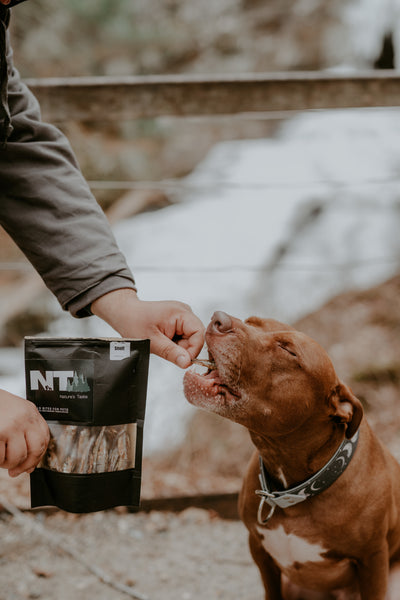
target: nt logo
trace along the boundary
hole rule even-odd
[[[90,388],[85,375],[76,371],[46,371],[43,373],[38,370],[30,370],[30,389],[33,391],[45,390],[46,391],[54,391],[55,387],[55,380],[58,380],[58,390],[61,392],[86,392],[90,390]]]

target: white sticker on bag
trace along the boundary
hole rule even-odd
[[[110,344],[110,360],[114,361],[126,359],[130,356],[130,342],[118,341],[111,341]]]

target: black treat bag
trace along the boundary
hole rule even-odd
[[[34,403],[49,425],[51,439],[46,453],[41,462],[31,475],[31,507],[52,505],[73,513],[85,513],[121,506],[139,507],[140,496],[142,452],[150,341],[146,340],[78,338],[25,338],[25,367],[27,398]]]

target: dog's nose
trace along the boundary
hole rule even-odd
[[[232,330],[233,325],[231,317],[226,313],[222,311],[216,311],[212,316],[210,325],[213,330],[222,333],[226,333]]]

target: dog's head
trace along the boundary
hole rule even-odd
[[[286,435],[312,420],[315,426],[326,422],[345,424],[347,437],[352,437],[359,425],[363,413],[361,404],[348,387],[341,383],[327,354],[317,342],[291,327],[275,320],[252,317],[243,322],[219,310],[213,316],[206,332],[206,341],[209,353],[209,367],[206,373],[200,374],[194,370],[187,371],[184,378],[184,392],[188,401],[197,406],[219,414],[243,425],[255,434],[270,437]]]

